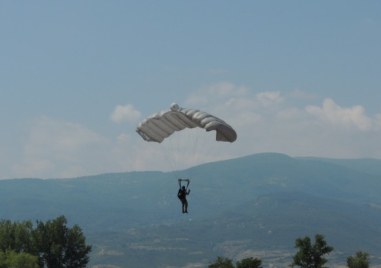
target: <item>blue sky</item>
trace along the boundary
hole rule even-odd
[[[166,170],[185,167],[200,163],[261,152],[279,152],[297,156],[319,156],[343,158],[381,157],[381,63],[381,34],[381,2],[375,1],[207,1],[0,1],[0,125],[0,178],[40,177],[45,178],[71,177],[99,173],[138,170]],[[196,152],[197,157],[189,158],[189,144],[180,145],[186,138],[176,134],[176,149],[182,148],[175,165],[167,165],[174,156],[167,147],[144,142],[135,132],[136,125],[146,116],[169,107],[173,101],[182,106],[203,109],[222,118],[238,130],[238,141],[228,145],[205,145]],[[203,131],[195,134],[211,138]]]

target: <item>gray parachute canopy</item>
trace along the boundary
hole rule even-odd
[[[148,141],[152,141],[160,143],[176,131],[180,131],[186,128],[193,128],[198,127],[203,128],[207,131],[216,130],[216,141],[234,142],[238,136],[232,127],[222,120],[212,115],[202,111],[194,109],[181,108],[180,106],[175,103],[171,105],[170,110],[164,111],[151,115],[139,124],[136,131],[141,135],[144,140]]]

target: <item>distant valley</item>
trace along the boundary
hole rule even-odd
[[[91,259],[91,267],[205,267],[218,256],[225,256],[236,260],[245,257],[258,257],[262,259],[264,267],[286,267],[291,261],[291,257],[295,252],[294,239],[308,235],[312,237],[318,233],[323,234],[329,244],[336,248],[329,258],[331,266],[345,264],[345,258],[360,250],[368,252],[371,256],[372,268],[381,264],[381,160],[373,159],[352,159],[298,158],[276,153],[264,153],[201,165],[185,170],[170,172],[133,172],[101,175],[67,179],[21,179],[0,181],[0,218],[15,220],[46,220],[65,214],[69,224],[79,224],[93,248]],[[180,203],[176,196],[179,176],[191,178],[189,202],[189,215],[183,215],[180,210]]]

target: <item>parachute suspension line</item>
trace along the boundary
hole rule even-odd
[[[200,138],[197,132],[196,135],[194,135],[194,143],[191,154],[191,166],[193,166],[197,163],[199,156],[199,154],[198,154],[200,147],[199,149]],[[195,131],[197,130],[193,130]]]
[[[165,147],[164,149],[166,150],[165,154],[168,160],[170,170],[169,170],[173,175],[174,179],[178,178],[178,174],[177,176],[178,171],[181,167],[183,160],[182,161],[184,151],[183,147],[184,147],[183,143],[184,143],[180,137],[176,136],[171,139],[167,139],[163,141],[163,146],[165,142]]]
[[[176,164],[178,160],[177,159],[176,150],[175,150],[177,146],[176,145],[175,139],[171,139],[170,141],[169,139],[164,141],[163,142],[164,147],[165,153],[164,151],[165,157],[166,157],[169,164],[169,172],[173,172],[176,171]]]
[[[176,173],[176,171],[190,168],[191,167],[198,163],[200,157],[199,156],[200,145],[202,144],[200,137],[201,131],[200,129],[188,129],[190,130],[179,133],[174,137],[170,139],[167,139],[162,142],[164,152],[163,153],[167,160],[169,168]],[[205,146],[208,144],[204,144]]]
[[[187,150],[185,152],[181,152],[182,155],[183,167],[187,169],[191,168],[195,163],[197,161],[199,148],[199,136],[200,130],[198,129],[190,129],[190,130],[183,134],[182,146]]]
[[[179,186],[179,188],[182,188],[183,185],[182,184],[183,181],[186,182],[186,188],[187,190],[190,183],[190,179],[183,178],[179,178],[178,180]]]

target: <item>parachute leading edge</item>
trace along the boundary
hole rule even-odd
[[[143,139],[147,141],[151,141],[161,143],[166,138],[173,134],[176,131],[180,131],[186,128],[192,128],[199,127],[209,131],[216,130],[216,141],[233,142],[237,139],[237,135],[234,129],[224,121],[210,114],[199,110],[183,108],[175,103],[171,105],[170,110],[157,113],[150,116],[140,123],[136,130]]]

